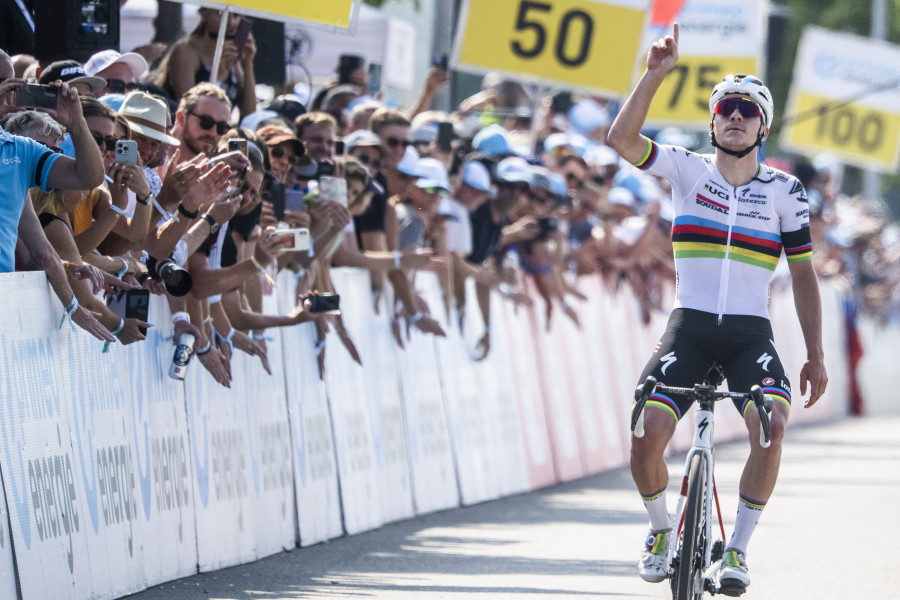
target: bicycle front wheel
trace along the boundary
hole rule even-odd
[[[700,600],[704,594],[703,577],[705,546],[707,542],[705,532],[705,499],[707,492],[707,460],[705,455],[698,453],[690,458],[688,491],[685,503],[684,521],[681,534],[678,541],[678,564],[675,570],[675,578],[673,588],[673,600]]]

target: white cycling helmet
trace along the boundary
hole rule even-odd
[[[740,74],[729,74],[713,89],[709,103],[710,114],[714,114],[715,105],[725,96],[729,94],[742,94],[748,96],[759,105],[763,116],[762,121],[763,125],[770,127],[774,112],[774,105],[771,93],[761,80],[752,75]]]

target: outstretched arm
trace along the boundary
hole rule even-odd
[[[672,36],[668,36],[654,43],[649,50],[646,70],[626,101],[609,130],[608,142],[625,160],[636,164],[643,156],[647,148],[647,141],[640,133],[646,119],[651,102],[663,80],[678,60],[678,45],[679,27],[675,22]]]

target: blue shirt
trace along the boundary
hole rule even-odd
[[[0,128],[0,273],[13,272],[15,265],[15,249],[18,236],[18,224],[30,187],[39,187],[45,191],[50,191],[48,187],[48,178],[53,164],[60,156],[35,140],[10,134]]]

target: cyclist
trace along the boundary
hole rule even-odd
[[[759,434],[759,416],[752,406],[739,406],[750,434],[751,450],[740,481],[740,494],[734,532],[725,549],[725,565],[719,581],[724,593],[742,595],[750,581],[745,557],[748,541],[774,488],[778,472],[782,440],[791,401],[791,387],[775,348],[767,310],[769,283],[783,249],[788,259],[797,313],[806,344],[807,358],[800,372],[800,395],[811,394],[803,406],[811,407],[823,393],[827,383],[821,335],[821,305],[816,276],[812,266],[808,206],[803,186],[794,177],[757,162],[755,149],[767,138],[774,110],[771,94],[759,79],[749,75],[729,75],[711,91],[709,136],[716,153],[702,156],[677,146],[658,145],[640,134],[652,100],[664,78],[677,62],[678,23],[672,34],[654,43],[649,50],[646,69],[609,130],[609,144],[638,168],[670,180],[675,216],[672,231],[678,283],[675,306],[666,330],[638,381],[650,375],[671,386],[689,387],[702,380],[712,358],[722,364],[731,389],[744,391],[758,383],[773,400],[772,443],[768,450],[753,442]],[[672,524],[666,506],[667,469],[663,456],[678,421],[688,409],[691,401],[656,391],[646,406],[644,438],[632,438],[631,471],[650,518],[650,531],[641,554],[638,571],[643,579],[656,583],[665,579]]]

